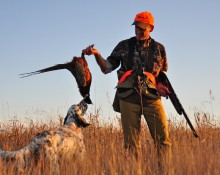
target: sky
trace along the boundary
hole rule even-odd
[[[109,1],[97,0],[90,1],[86,0],[75,1],[41,0],[35,1],[21,0],[17,1],[5,0],[0,0],[0,121],[7,121],[14,118],[39,120],[56,119],[60,116],[65,116],[70,106],[79,102],[82,98],[79,93],[74,77],[66,70],[61,70],[20,79],[18,74],[34,71],[61,63],[69,62],[74,56],[80,56],[82,50],[93,43],[105,59],[110,55],[113,49],[120,41],[134,36],[134,26],[131,25],[136,14],[143,11],[148,11],[152,13],[155,19],[155,27],[150,36],[165,46],[168,59],[169,68],[167,74],[186,112],[193,121],[194,112],[207,113],[219,121],[220,117],[220,83],[219,79],[220,71],[220,57],[218,52],[220,37],[220,0],[214,0],[210,1],[206,0],[181,1],[171,0],[162,1],[138,0],[134,1],[124,0],[113,0]],[[93,56],[85,56],[93,76],[90,94],[94,105],[89,105],[88,114],[94,114],[98,112],[102,121],[110,121],[120,114],[113,111],[112,107],[117,81],[117,75],[116,70],[106,75],[101,72]],[[170,101],[163,98],[163,102],[168,118],[184,118],[177,114]]]

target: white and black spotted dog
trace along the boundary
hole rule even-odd
[[[12,167],[15,174],[19,174],[27,170],[31,175],[31,171],[28,166],[34,161],[36,165],[40,157],[44,159],[47,164],[47,168],[50,169],[52,174],[60,174],[59,169],[59,162],[61,162],[63,158],[72,160],[71,158],[76,157],[74,158],[81,159],[85,156],[85,147],[83,139],[83,135],[81,129],[90,125],[82,118],[88,108],[87,103],[85,103],[83,99],[79,104],[73,105],[69,108],[68,112],[64,121],[64,125],[54,130],[49,131],[45,131],[36,135],[30,143],[25,147],[19,150],[15,151],[6,151],[0,150],[0,155],[2,162],[3,166],[7,167],[8,172]]]

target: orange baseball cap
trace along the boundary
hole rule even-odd
[[[153,15],[149,12],[145,11],[145,12],[138,13],[135,17],[134,21],[132,25],[136,25],[140,27],[141,28],[146,29],[146,28],[148,24],[152,26],[151,32],[153,31],[154,27],[154,19]]]

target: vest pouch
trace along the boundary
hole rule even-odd
[[[134,83],[133,85],[134,80],[133,75],[129,76],[128,77],[123,82],[116,86],[117,90],[118,97],[121,98],[125,98],[131,95],[132,93],[133,95],[134,89]]]
[[[119,112],[120,112],[120,108],[119,99],[122,99],[127,97],[133,94],[134,90],[133,84],[134,78],[133,78],[134,76],[132,75],[130,76],[128,76],[125,81],[124,81],[115,87],[117,88],[117,89],[113,103],[113,107],[114,111]]]
[[[121,113],[120,112],[120,106],[119,101],[118,92],[116,91],[113,103],[113,106],[112,104],[114,111]]]
[[[114,100],[113,102],[113,106],[112,104],[114,111],[119,112],[120,112],[120,107],[119,100],[127,97],[131,95],[134,91],[134,89],[130,89],[118,88],[115,94]]]
[[[156,100],[161,98],[157,91],[156,87],[155,86],[151,81],[148,80],[147,79],[143,85],[143,88],[142,93],[147,99],[152,100]]]

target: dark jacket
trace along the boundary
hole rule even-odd
[[[147,71],[151,73],[156,77],[158,76],[160,71],[167,71],[168,67],[167,59],[165,49],[165,47],[151,38],[145,41],[137,41],[135,36],[131,38],[126,40],[121,41],[114,49],[111,54],[107,59],[113,66],[113,71],[121,65],[120,69],[117,71],[122,73],[134,69],[140,65],[137,64],[141,64],[141,66],[145,68],[145,71]],[[119,73],[119,77],[120,79],[120,75]]]
[[[113,107],[116,112],[120,112],[119,103],[119,99],[121,99],[136,103],[138,96],[136,85],[137,85],[137,75],[141,74],[144,71],[150,72],[157,78],[160,71],[167,71],[168,67],[167,59],[165,49],[163,45],[155,41],[154,39],[150,38],[144,41],[140,41],[136,40],[136,37],[132,37],[132,38],[122,41],[116,46],[111,54],[107,59],[112,65],[114,70],[121,65],[120,69],[117,71],[119,80],[121,77],[126,71],[133,70],[132,75],[119,85],[117,86],[117,90],[113,104]],[[157,92],[155,85],[148,81],[147,77],[144,77],[144,82],[142,88],[142,93],[144,96],[145,100],[151,100],[161,98]]]

